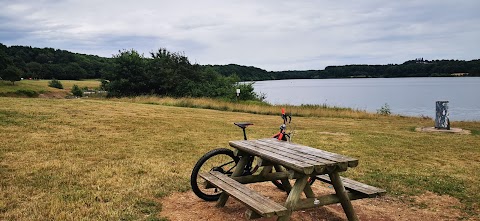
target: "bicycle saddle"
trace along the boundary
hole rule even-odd
[[[253,125],[253,123],[247,122],[237,122],[233,124],[235,124],[235,125],[243,129],[244,129],[250,125]]]

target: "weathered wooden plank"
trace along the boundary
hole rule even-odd
[[[261,158],[256,161],[258,162],[257,165],[260,166],[274,166],[275,164],[267,160],[265,160]]]
[[[245,216],[248,220],[262,218],[262,216],[254,211],[250,209],[249,209],[245,212]]]
[[[249,156],[248,153],[237,151],[237,155],[238,154],[242,156],[236,166],[231,176],[233,177],[240,176],[243,172],[244,168],[247,164],[249,160]],[[224,192],[220,195],[218,202],[217,200],[217,202],[216,206],[218,207],[222,207],[225,206],[226,203],[229,195]]]
[[[268,181],[279,180],[284,179],[288,179],[290,175],[288,172],[276,172],[272,173],[269,173],[265,175],[250,175],[246,176],[230,177],[240,183],[245,184],[261,182]]]
[[[345,188],[346,189],[353,192],[357,192],[365,195],[368,197],[374,197],[385,194],[386,190],[382,189],[350,179],[344,177],[340,177]],[[316,178],[322,181],[327,183],[331,183],[331,181],[328,175],[320,175],[316,176]]]
[[[286,157],[299,162],[302,162],[308,165],[312,165],[317,173],[321,174],[325,172],[327,168],[327,166],[331,166],[333,169],[337,165],[336,162],[328,161],[325,160],[317,157],[317,158],[312,159],[305,155],[295,154],[295,152],[290,150],[286,150],[280,149],[275,148],[275,145],[267,144],[260,143],[256,141],[252,142],[244,142],[244,144],[250,147],[254,147],[270,153],[274,153],[278,155],[283,155],[281,156]]]
[[[265,214],[258,213],[264,216],[270,217],[272,215],[283,215],[286,210],[286,208],[279,204],[271,200],[255,191],[250,189],[246,186],[239,183],[225,175],[215,171],[214,171],[210,173],[216,173],[216,175],[220,176],[223,181],[228,184],[235,187],[238,190],[244,194],[243,197],[248,197],[255,200],[257,204],[263,204],[262,206],[266,207],[267,209]]]
[[[269,217],[276,215],[280,216],[286,214],[286,208],[279,204],[265,197],[243,185],[239,183],[227,176],[219,172],[215,171],[212,171],[208,173],[203,173],[199,175],[210,182],[215,186],[223,190],[227,194],[244,203],[248,207],[254,211],[262,216]]]
[[[340,203],[339,198],[334,194],[328,194],[330,195],[325,195],[315,198],[311,198],[301,199],[299,201],[295,207],[295,211],[299,210],[303,210],[317,207],[334,204]],[[355,200],[365,198],[364,195],[349,192],[347,195],[350,200]],[[317,204],[315,204],[315,203],[316,198],[318,200]]]
[[[286,215],[278,218],[279,221],[288,221],[290,218],[291,214],[300,198],[300,196],[304,189],[307,184],[308,178],[308,176],[304,176],[303,178],[297,179],[291,191],[288,196],[286,201],[285,206],[288,210]]]
[[[290,173],[289,172],[285,172],[285,170],[282,166],[278,165],[275,165],[274,167],[277,173],[278,172],[286,173],[288,177],[280,179],[283,187],[286,192],[289,194],[292,188],[292,187],[288,179]]]
[[[306,197],[308,198],[312,198],[316,196],[315,195],[310,185],[310,184],[307,183],[307,185],[305,185],[304,191],[302,192],[304,192]]]
[[[311,165],[316,164],[316,161],[309,160],[305,160],[304,158],[296,156],[292,156],[283,152],[273,149],[268,146],[256,143],[257,142],[243,141],[235,141],[235,144],[243,146],[241,147],[248,150],[260,150],[266,153],[270,153],[275,155],[276,156],[280,156],[283,158],[288,158],[292,160],[297,162],[300,165]]]
[[[273,166],[264,166],[260,174],[262,176],[264,176],[270,173],[271,173],[272,169]]]
[[[254,142],[260,145],[271,148],[276,150],[285,153],[299,157],[302,159],[307,159],[316,162],[315,167],[317,174],[323,174],[328,172],[339,171],[346,171],[348,167],[348,161],[335,160],[329,159],[325,159],[321,154],[317,153],[310,153],[309,149],[316,150],[312,148],[297,148],[288,147],[282,144],[289,142],[280,141],[264,142],[267,140],[256,140]]]
[[[295,170],[301,173],[312,174],[315,169],[313,165],[305,163],[301,161],[295,160],[277,153],[273,153],[251,145],[247,143],[242,143],[242,141],[230,141],[229,144],[233,147],[238,149],[260,157],[281,165],[283,165],[293,170]]]
[[[214,175],[209,173],[203,173],[199,175],[213,184],[212,185],[216,186],[218,188],[222,189],[224,193],[225,193],[246,204],[258,213],[264,215],[271,215],[271,210],[263,204],[260,204],[255,200],[249,197],[245,197],[245,194],[237,189],[236,187],[232,186],[220,179]]]
[[[288,153],[316,161],[321,165],[325,165],[327,167],[320,167],[321,169],[317,171],[318,174],[322,174],[326,172],[341,171],[346,171],[350,163],[354,161],[349,161],[349,159],[357,160],[356,166],[358,164],[358,160],[341,155],[335,154],[337,156],[343,156],[343,158],[330,158],[332,153],[324,151],[318,151],[314,148],[303,146],[298,145],[283,141],[279,141],[275,139],[262,139],[260,140],[254,140],[253,142],[276,149],[276,150]]]
[[[269,138],[265,139],[261,139],[257,141],[260,141],[270,143],[281,146],[285,148],[290,149],[297,150],[304,153],[323,158],[327,160],[338,162],[347,162],[349,167],[354,167],[358,165],[358,159],[357,159],[343,155],[338,154],[310,147],[294,143],[279,141],[276,139],[272,138]]]
[[[329,174],[330,179],[335,190],[336,194],[337,198],[338,197],[344,211],[349,221],[359,221],[358,216],[357,216],[345,189],[338,173],[339,172],[334,172]]]
[[[278,141],[268,142],[272,140],[254,140],[252,142],[267,146],[276,150],[281,151],[299,156],[310,159],[322,164],[329,165],[334,164],[339,162],[326,159],[324,159],[314,154],[309,153],[308,149],[302,148],[292,148],[285,145],[283,144],[288,144],[288,142],[280,141]]]
[[[287,148],[283,146],[272,143],[264,142],[258,140],[254,142],[256,143],[265,149],[273,152],[277,152],[285,154],[285,155],[310,164],[313,164],[317,173],[321,174],[325,172],[329,168],[335,168],[338,166],[344,166],[346,171],[347,163],[345,162],[337,162],[325,159],[303,152],[298,149]]]

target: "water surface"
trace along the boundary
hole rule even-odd
[[[435,114],[435,101],[449,101],[450,120],[480,120],[480,77],[453,77],[451,78],[367,78],[345,79],[311,79],[289,80],[261,81],[254,84],[255,92],[267,94],[266,101],[273,104],[291,104],[295,105],[306,104],[325,104],[333,106],[347,107],[375,112],[385,104],[389,105],[392,113],[411,116],[428,116],[434,118]]]

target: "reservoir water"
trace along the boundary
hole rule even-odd
[[[307,104],[326,104],[330,106],[349,107],[355,109],[365,110],[369,112],[375,112],[387,103],[393,114],[412,116],[427,116],[435,118],[435,101],[449,101],[449,111],[451,120],[459,121],[463,120],[474,121],[480,121],[480,77],[451,77],[449,78],[366,78],[344,79],[309,79],[264,81],[254,82],[255,92],[266,94],[266,101],[272,104],[290,104],[294,105]]]

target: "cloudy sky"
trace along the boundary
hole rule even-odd
[[[423,57],[427,59],[454,59],[471,60],[480,58],[480,0],[424,0],[384,1],[374,0],[352,1],[295,1],[267,0],[263,1],[233,0],[172,1],[152,0],[123,1],[119,0],[0,0],[0,43],[7,45],[24,45],[36,47],[49,47],[83,53],[110,57],[122,49],[134,49],[146,55],[162,47],[175,52],[183,52],[194,62],[201,64],[227,64],[232,63],[258,67],[271,71],[321,69],[329,65],[402,63],[407,60]]]

